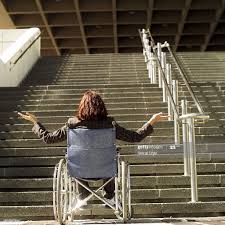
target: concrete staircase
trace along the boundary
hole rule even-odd
[[[184,53],[177,53],[178,60],[182,65],[187,75],[187,77],[192,88],[199,101],[203,107],[204,111],[210,115],[210,119],[207,124],[204,124],[204,128],[199,128],[203,131],[202,134],[207,135],[214,135],[218,137],[212,137],[212,142],[224,142],[225,128],[224,130],[225,120],[225,87],[225,54],[221,52],[186,52]],[[169,57],[169,63],[171,63],[173,70],[173,79],[178,79],[180,87],[180,98],[185,99],[183,98],[191,99],[189,94],[180,76],[178,71],[175,66],[174,61]],[[191,100],[189,106],[190,104],[189,112],[197,112],[196,107]],[[206,142],[211,142],[208,138]],[[197,133],[201,131],[197,129]]]
[[[197,53],[188,52],[184,53],[177,53],[177,55],[180,61],[184,67],[188,75],[190,81],[195,82],[207,82],[205,81],[212,82],[218,82],[225,81],[225,63],[224,65],[225,59],[225,54],[222,52],[199,52]]]
[[[29,219],[53,219],[52,200],[52,177],[55,164],[64,156],[66,148],[66,142],[49,145],[42,143],[31,131],[32,125],[18,118],[16,111],[28,111],[37,115],[41,122],[50,130],[56,129],[65,124],[68,117],[75,115],[79,101],[86,89],[96,89],[102,96],[105,101],[110,114],[115,117],[118,123],[128,128],[137,129],[149,119],[153,113],[161,111],[167,112],[167,106],[162,101],[162,91],[155,85],[150,85],[147,75],[143,58],[141,54],[101,54],[97,55],[74,55],[62,57],[42,57],[22,85],[17,88],[0,88],[0,95],[1,110],[0,115],[0,180],[0,218]],[[172,148],[165,144],[173,144],[173,121],[162,122],[156,125],[154,134],[141,142],[133,145],[118,141],[122,155],[131,163],[132,206],[134,218],[148,217],[209,216],[223,215],[225,206],[225,153],[223,153],[225,139],[223,126],[225,117],[224,98],[225,85],[209,82],[191,83],[205,109],[212,116],[206,124],[197,124],[196,131],[197,148],[198,176],[200,203],[190,203],[190,178],[183,176],[183,156],[180,147]],[[92,211],[88,209],[83,212],[83,218],[114,218],[111,210],[100,206],[97,201],[93,201],[94,207]],[[180,100],[184,97],[191,100],[185,88],[180,83]],[[149,143],[152,147],[146,156],[145,145]],[[190,69],[195,67],[190,63]]]

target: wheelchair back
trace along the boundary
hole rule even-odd
[[[74,129],[68,129],[67,135],[67,143],[68,145],[67,150],[68,172],[70,176],[75,178],[98,179],[115,177],[117,174],[117,160],[116,141],[116,137],[115,128],[97,129],[93,129],[78,128]]]

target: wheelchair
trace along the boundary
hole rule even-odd
[[[122,160],[116,147],[116,139],[115,128],[97,129],[90,129],[79,128],[75,129],[68,129],[67,136],[67,153],[65,158],[60,160],[58,164],[55,167],[53,181],[53,208],[55,220],[64,225],[67,221],[71,222],[80,217],[81,213],[80,208],[89,201],[95,199],[99,200],[113,211],[117,220],[124,223],[131,219],[131,201],[130,178],[130,168],[128,163]],[[102,195],[103,188],[114,179],[115,183],[115,205]],[[80,185],[88,191],[89,195],[83,199],[79,200],[78,189],[78,185]],[[83,181],[99,182],[99,180],[103,182],[103,184],[94,189],[85,184]],[[90,215],[95,215],[92,211],[95,208],[90,205],[88,209]],[[80,206],[81,207],[76,207],[79,201]]]

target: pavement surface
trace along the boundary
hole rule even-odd
[[[144,219],[132,220],[131,224],[130,222],[125,225],[133,224],[138,225],[146,225],[150,224],[155,225],[225,225],[225,217],[215,217],[211,218],[207,217],[202,217],[204,218],[167,218],[161,219],[163,218],[155,219]],[[60,224],[55,221],[20,221],[7,220],[3,221],[0,221],[0,225],[58,225]],[[88,225],[100,224],[102,225],[119,224],[119,222],[114,220],[86,220],[81,221],[83,220],[79,221],[69,222],[65,225],[83,225],[81,224]]]

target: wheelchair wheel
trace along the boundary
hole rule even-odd
[[[53,180],[53,208],[54,216],[55,220],[58,220],[57,207],[57,203],[56,199],[57,200],[56,196],[57,190],[56,192],[57,181],[57,177],[58,165],[59,165],[58,163],[55,167],[54,171]]]
[[[127,178],[128,176],[127,183],[127,190],[128,204],[128,219],[130,220],[132,216],[131,200],[131,189],[130,174],[130,166],[128,166],[127,171]]]
[[[61,224],[64,224],[67,219],[67,217],[69,206],[69,188],[68,181],[67,168],[66,164],[65,159],[61,159],[59,163],[56,165],[54,173],[53,184],[53,206],[55,219]]]

